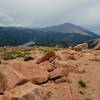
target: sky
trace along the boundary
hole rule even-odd
[[[35,28],[40,27],[44,27],[49,26],[66,23],[72,23],[78,25],[79,25],[90,30],[99,34],[100,34],[100,0],[0,0],[0,25],[7,26],[18,26],[33,27]]]

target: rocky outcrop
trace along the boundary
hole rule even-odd
[[[86,49],[88,49],[88,44],[86,43],[82,43],[84,44],[79,44],[72,48],[75,49],[73,50],[80,51]]]
[[[37,64],[38,64],[45,61],[50,60],[48,61],[53,61],[56,55],[54,51],[50,51],[42,57],[37,60]]]

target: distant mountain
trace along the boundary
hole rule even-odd
[[[73,33],[81,35],[85,35],[92,36],[93,35],[94,37],[95,33],[89,31],[79,26],[69,23],[64,23],[64,24],[52,26],[50,27],[42,28],[41,30],[46,32],[50,31],[54,32],[67,33]]]
[[[66,47],[75,45],[84,41],[85,41],[98,38],[99,36],[92,32],[80,27],[81,26],[77,26],[69,23],[65,23],[67,24],[58,25],[50,27],[39,29],[26,28],[18,27],[0,27],[0,46],[8,46],[6,45],[13,46],[25,45],[29,45],[33,46],[31,45],[47,46],[55,46]]]

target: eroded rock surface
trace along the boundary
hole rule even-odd
[[[33,84],[29,82],[27,83],[26,83],[20,86],[17,86],[9,91],[6,91],[4,95],[4,99],[7,100],[51,100],[50,92],[43,88],[37,85]]]
[[[24,62],[16,61],[12,61],[8,64],[11,66],[17,70],[17,71],[21,73],[26,77],[27,77],[28,80],[34,82],[32,83],[40,84],[46,82],[48,80],[49,74],[47,70],[43,70],[45,69],[41,66],[37,64],[33,64],[32,62],[32,64]]]
[[[0,74],[1,80],[0,78],[0,83],[2,87],[0,89],[3,93],[6,89],[7,90],[14,88],[16,85],[25,83],[26,81],[27,83],[27,78],[25,77],[20,73],[10,66],[8,65],[0,65]]]

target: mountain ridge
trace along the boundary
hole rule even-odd
[[[67,33],[65,32],[72,33],[73,33],[85,35],[89,35],[88,32],[91,32],[86,29],[80,26],[72,24],[73,23],[63,23],[65,24],[55,25],[44,28],[39,29],[43,31],[49,31],[58,32]],[[92,31],[92,33],[93,33],[93,32]],[[95,34],[96,34],[96,33],[95,32]]]
[[[83,28],[82,28],[79,26],[68,23],[67,24],[63,24],[55,26],[44,28],[40,29],[42,28],[34,29],[34,28],[18,27],[13,27],[15,26],[11,27],[0,27],[0,46],[8,46],[6,45],[13,46],[17,46],[25,44],[29,43],[27,42],[31,43],[33,42],[34,44],[32,45],[47,46],[58,46],[56,45],[63,47],[67,47],[78,44],[79,43],[89,40],[98,38],[99,36],[96,34]],[[68,30],[69,28],[70,32]],[[74,31],[73,29],[74,27]],[[55,31],[56,30],[58,31]]]

